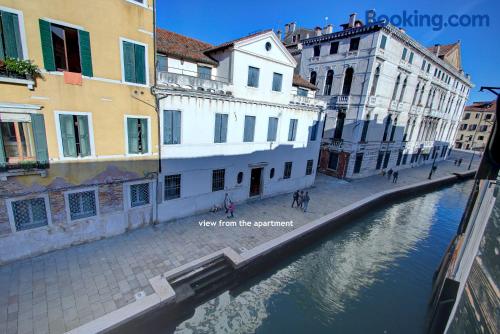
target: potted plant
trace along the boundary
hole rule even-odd
[[[7,58],[2,61],[0,59],[0,73],[4,72],[9,76],[13,76],[25,79],[31,79],[33,80],[39,77],[41,78],[42,74],[38,66],[30,60],[24,60],[13,58]]]

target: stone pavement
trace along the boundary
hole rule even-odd
[[[379,175],[348,182],[319,174],[314,185],[309,191],[311,199],[307,214],[290,207],[292,200],[290,193],[262,200],[251,201],[236,207],[235,218],[249,221],[264,220],[286,221],[293,220],[294,227],[283,228],[275,227],[260,228],[236,227],[200,227],[198,222],[204,220],[217,221],[225,219],[224,212],[202,214],[167,223],[135,230],[119,236],[52,252],[47,254],[5,265],[0,267],[0,333],[63,333],[135,301],[137,294],[153,294],[153,289],[149,283],[149,279],[183,264],[226,247],[231,247],[238,252],[245,251],[361,199],[377,192],[401,185],[408,185],[426,180],[431,165],[420,166],[399,171],[399,181],[396,185]],[[456,152],[449,160],[438,164],[436,178],[457,171],[466,171],[468,166],[467,154]],[[453,161],[456,155],[466,155],[461,167],[454,166]],[[476,158],[475,167],[480,159]]]

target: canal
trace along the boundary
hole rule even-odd
[[[246,282],[235,290],[227,291],[197,307],[193,315],[176,326],[175,333],[390,333],[424,333],[426,310],[430,295],[433,275],[449,242],[455,233],[472,186],[472,180],[434,192],[380,208],[325,237],[321,242],[317,243],[286,260],[278,266]],[[157,331],[167,333],[173,330],[165,328]]]

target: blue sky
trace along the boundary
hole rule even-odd
[[[470,1],[456,0],[446,0],[392,1],[388,0],[370,1],[340,1],[334,0],[317,2],[293,0],[282,1],[256,0],[247,1],[237,0],[202,1],[198,0],[157,0],[157,22],[160,27],[214,44],[218,44],[226,41],[244,36],[259,30],[271,28],[284,30],[284,23],[296,21],[299,26],[310,27],[325,25],[325,16],[334,26],[334,31],[342,23],[346,22],[349,14],[355,11],[364,21],[367,9],[375,9],[377,15],[403,15],[403,10],[412,15],[417,10],[419,14],[442,15],[447,18],[451,15],[479,15],[484,14],[489,16],[489,27],[445,27],[435,32],[432,27],[405,27],[407,33],[425,45],[446,44],[461,40],[462,48],[462,65],[466,73],[470,73],[475,86],[471,91],[470,101],[494,99],[491,93],[478,93],[479,86],[500,86],[500,0],[474,0]],[[321,3],[322,7],[312,5]]]

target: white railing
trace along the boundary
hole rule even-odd
[[[324,107],[325,106],[325,102],[319,99],[313,98],[306,96],[296,95],[292,94],[290,103],[293,104],[301,105],[320,106]]]
[[[231,85],[227,82],[200,77],[195,76],[182,73],[164,72],[158,72],[157,75],[158,84],[161,85],[163,84],[168,85],[176,85],[182,88],[202,89],[203,90],[218,92],[231,90]]]
[[[375,96],[369,96],[368,101],[368,105],[371,106],[375,106],[377,102],[377,97]]]

